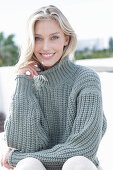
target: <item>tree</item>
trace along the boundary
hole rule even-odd
[[[110,36],[109,43],[109,49],[112,50],[113,50],[113,38],[111,37]]]
[[[7,37],[5,37],[3,32],[1,32],[0,35],[0,66],[11,66],[16,64],[18,60],[19,52],[18,46],[16,45],[13,39],[15,35],[13,34],[11,34]]]

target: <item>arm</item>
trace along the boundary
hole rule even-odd
[[[44,146],[44,150],[47,147],[48,143],[47,131],[45,132],[40,122],[42,118],[43,114],[41,111],[41,109],[38,100],[35,96],[33,92],[33,87],[34,82],[33,78],[25,76],[26,75],[18,75],[16,78],[16,87],[15,92],[12,99],[10,109],[10,113],[5,125],[5,128],[6,140],[9,147],[14,148],[20,151],[25,152],[34,152],[37,150],[41,150]],[[34,119],[38,120],[37,121],[37,124],[34,123]],[[44,125],[46,130],[47,125],[45,124]]]
[[[9,158],[9,161],[11,165],[15,166],[19,160],[29,156],[34,157],[38,159],[44,164],[46,168],[52,167],[57,168],[57,167],[61,167],[65,161],[69,158],[73,156],[82,155],[88,158],[94,162],[96,165],[95,159],[99,144],[102,137],[103,117],[102,99],[100,86],[99,81],[94,79],[94,81],[91,80],[92,84],[88,85],[89,81],[84,82],[84,87],[79,94],[77,98],[77,104],[76,102],[77,107],[77,111],[73,126],[70,134],[65,143],[59,144],[50,149],[32,153],[24,153],[16,151],[12,152]]]

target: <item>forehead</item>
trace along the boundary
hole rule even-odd
[[[37,21],[36,21],[34,29],[36,35],[37,34],[44,34],[45,33],[50,34],[54,32],[58,32],[62,33],[62,29],[60,28],[59,24],[56,20],[50,19],[45,19]]]

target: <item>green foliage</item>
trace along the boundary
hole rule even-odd
[[[104,58],[113,57],[113,50],[104,49],[102,50],[90,50],[86,49],[88,50],[84,49],[83,51],[76,51],[74,56],[75,60],[86,59],[100,58]]]
[[[97,50],[94,48],[91,50],[87,48],[85,48],[85,49],[80,51],[78,50],[75,52],[74,57],[75,60],[86,59],[101,58],[106,58],[113,57],[113,38],[111,37],[110,36],[109,43],[109,48],[107,49]]]
[[[1,32],[0,35],[0,66],[11,66],[16,64],[18,60],[19,52],[18,46],[16,45],[13,39],[14,37],[14,35],[12,34],[7,37],[5,37],[3,32]]]

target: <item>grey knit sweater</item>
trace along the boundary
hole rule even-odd
[[[14,94],[12,98],[10,109],[10,113],[5,124],[5,134],[7,143],[9,147],[13,148],[13,149],[9,157],[9,162],[11,166],[15,167],[18,162],[22,159],[28,157],[33,157],[39,159],[48,170],[61,170],[64,163],[68,158],[79,155],[89,158],[97,167],[99,163],[96,154],[101,140],[105,132],[106,128],[106,121],[105,117],[103,113],[102,102],[102,98],[100,82],[98,75],[92,70],[88,68],[72,63],[67,56],[53,67],[47,70],[39,72],[39,75],[32,78],[28,77],[24,75],[18,75],[16,78],[16,88]]]

